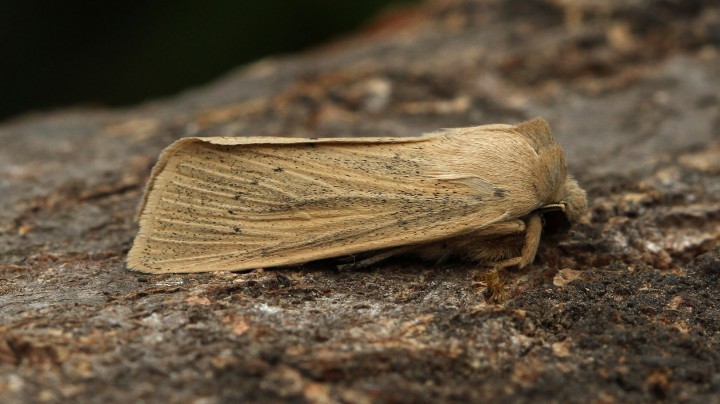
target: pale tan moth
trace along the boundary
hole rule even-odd
[[[236,270],[292,265],[320,259],[380,250],[377,255],[361,262],[366,265],[398,253],[413,252],[432,259],[456,255],[496,268],[517,265],[522,268],[534,260],[542,230],[542,212],[557,209],[573,222],[586,213],[586,194],[568,173],[562,149],[555,143],[545,120],[535,119],[515,126],[501,124],[444,130],[413,138],[332,138],[310,139],[269,137],[197,137],[180,139],[164,150],[152,172],[139,211],[140,230],[129,253],[127,267],[146,273],[173,273]]]

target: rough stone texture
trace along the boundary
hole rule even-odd
[[[153,400],[212,403],[241,399],[246,401],[381,402],[496,400],[584,402],[671,401],[720,402],[720,377],[720,8],[715,1],[606,1],[490,1],[439,1],[389,14],[358,35],[303,54],[258,62],[200,90],[125,110],[76,109],[24,116],[0,127],[0,401],[122,401]],[[546,236],[534,266],[506,274],[504,303],[488,303],[483,270],[461,262],[434,265],[403,257],[362,271],[337,271],[330,262],[244,273],[150,276],[127,271],[123,261],[136,230],[132,215],[155,158],[162,147],[182,136],[268,134],[303,136],[414,135],[441,127],[518,121],[535,116],[547,117],[567,154],[572,170],[589,192],[589,220],[565,234]]]

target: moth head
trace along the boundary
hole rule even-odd
[[[542,206],[539,210],[543,217],[544,229],[550,233],[566,231],[574,222],[582,221],[587,208],[587,203],[585,191],[580,188],[577,182],[573,178],[568,176],[559,194],[559,202]]]
[[[569,176],[568,176],[564,185],[564,195],[562,199],[563,203],[565,206],[565,214],[570,221],[573,222],[579,221],[583,217],[587,210],[587,200],[585,191],[580,187],[575,179]]]

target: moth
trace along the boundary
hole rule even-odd
[[[370,264],[399,253],[416,253],[431,260],[456,255],[492,267],[525,266],[533,262],[542,233],[544,212],[561,211],[570,222],[579,220],[587,210],[585,193],[568,173],[562,149],[554,142],[548,123],[539,118],[514,126],[501,124],[442,130],[419,137],[333,138],[308,139],[273,137],[195,137],[179,139],[164,150],[153,169],[139,209],[139,231],[126,261],[130,269],[152,273],[178,273],[239,270],[293,265],[331,257],[350,256],[369,251],[380,251],[362,263]]]

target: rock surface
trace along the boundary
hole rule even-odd
[[[550,0],[532,2],[437,0],[418,8],[389,13],[358,35],[303,54],[257,62],[205,88],[126,110],[76,109],[24,116],[0,127],[0,401],[120,401],[153,400],[213,403],[232,400],[321,402],[500,401],[624,402],[629,401],[715,401],[720,393],[720,10],[712,0],[674,2],[647,0],[594,2]],[[324,261],[299,267],[239,273],[151,276],[127,271],[123,261],[137,229],[132,217],[145,181],[161,148],[183,136],[267,134],[301,136],[415,135],[442,127],[516,122],[536,116],[546,117],[566,152],[572,171],[589,193],[589,219],[569,233],[544,237],[535,265],[504,278],[507,299],[499,304],[488,303],[483,270],[462,262],[435,265],[408,258],[398,259],[359,271],[340,271]]]

